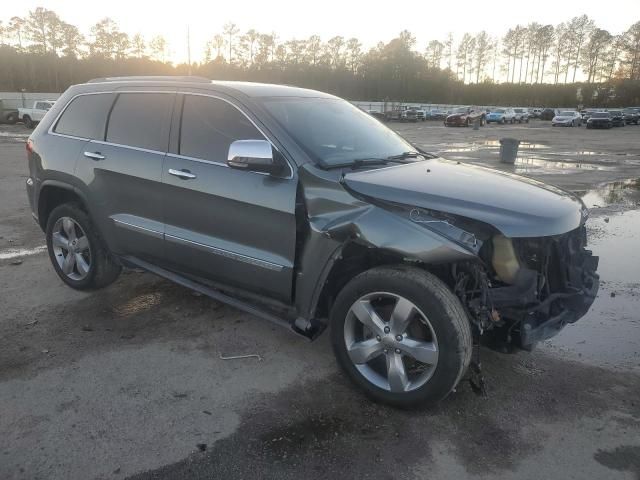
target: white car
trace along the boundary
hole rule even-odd
[[[581,114],[577,111],[558,111],[552,120],[552,126],[581,126],[583,121]]]
[[[27,128],[32,128],[43,119],[45,115],[52,107],[55,102],[54,100],[44,100],[40,101],[35,101],[32,108],[18,108],[18,119],[24,123]]]

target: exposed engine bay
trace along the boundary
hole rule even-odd
[[[556,335],[566,324],[575,322],[586,313],[596,296],[599,285],[599,277],[597,273],[598,258],[586,249],[586,228],[582,225],[576,229],[565,234],[547,237],[511,239],[497,233],[481,245],[478,255],[482,262],[468,262],[451,266],[455,285],[454,290],[464,305],[479,334],[488,333],[489,343],[503,350],[515,347],[531,350],[536,343]]]

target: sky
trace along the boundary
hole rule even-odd
[[[225,2],[217,1],[187,0],[164,2],[160,0],[23,0],[17,1],[1,0],[0,19],[6,21],[13,16],[26,16],[29,10],[40,6],[53,10],[64,20],[77,26],[88,37],[92,25],[107,16],[115,20],[123,31],[132,34],[139,32],[148,40],[155,35],[163,35],[169,43],[171,60],[177,63],[187,61],[187,25],[190,29],[192,60],[199,61],[203,58],[205,42],[221,31],[224,24],[231,21],[237,24],[242,32],[252,28],[262,32],[276,32],[280,40],[303,39],[317,33],[325,41],[334,36],[357,37],[367,49],[382,41],[388,41],[405,29],[411,31],[417,39],[416,49],[423,51],[430,39],[444,39],[449,31],[458,39],[465,32],[475,33],[484,30],[495,36],[501,36],[512,26],[534,22],[556,24],[584,13],[594,19],[599,27],[616,34],[624,31],[633,23],[640,20],[640,0],[617,0],[610,9],[600,0],[579,0],[569,1],[547,0],[456,0],[379,1],[375,0],[239,0]]]

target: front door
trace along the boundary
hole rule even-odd
[[[175,269],[222,283],[287,301],[291,299],[292,281],[296,236],[295,206],[296,182],[292,171],[287,172],[286,178],[278,178],[263,174],[229,168],[226,163],[229,146],[233,141],[243,139],[266,139],[253,122],[235,105],[224,99],[205,95],[185,94],[182,99],[182,112],[177,152],[167,156],[162,174],[165,223],[165,238],[167,261],[173,263]]]

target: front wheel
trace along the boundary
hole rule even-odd
[[[68,285],[79,290],[95,289],[104,287],[115,281],[121,270],[121,266],[116,263],[104,244],[96,228],[86,212],[76,204],[70,203],[58,206],[51,213],[47,221],[46,232],[46,240],[50,259],[58,276]]]
[[[399,266],[375,268],[359,275],[349,282],[339,294],[331,310],[331,342],[339,365],[355,384],[374,400],[400,407],[407,407],[419,404],[434,404],[443,399],[456,387],[470,363],[472,348],[470,323],[459,300],[443,282],[433,275],[417,268]]]
[[[24,115],[23,118],[23,123],[25,126],[25,127],[30,129],[34,128],[34,123],[30,116],[26,115]]]

